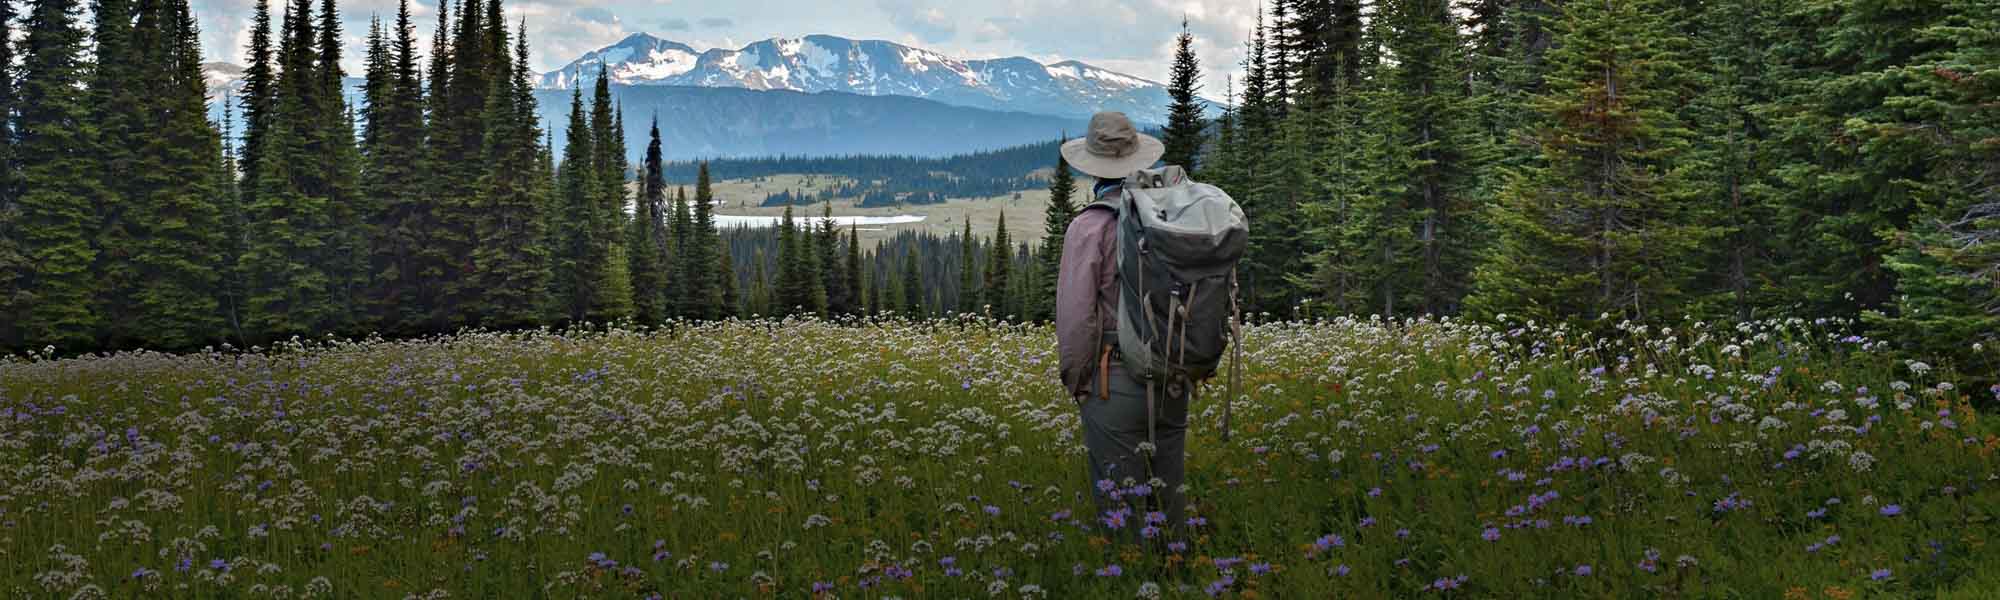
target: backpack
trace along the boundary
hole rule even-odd
[[[1116,213],[1116,266],[1119,277],[1117,343],[1125,367],[1148,387],[1149,417],[1154,385],[1179,383],[1191,387],[1214,376],[1230,347],[1238,348],[1238,360],[1232,361],[1231,384],[1234,396],[1240,355],[1241,328],[1237,302],[1236,268],[1247,247],[1248,223],[1240,206],[1218,187],[1189,180],[1181,167],[1169,166],[1159,169],[1140,170],[1127,177],[1118,197],[1101,199],[1085,207],[1109,209]],[[1228,437],[1228,410],[1225,402],[1224,439]]]

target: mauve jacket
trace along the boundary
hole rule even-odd
[[[1073,397],[1093,392],[1105,332],[1116,330],[1117,272],[1114,253],[1116,242],[1116,214],[1106,209],[1085,209],[1073,219],[1066,230],[1059,268],[1055,317],[1061,380]],[[1109,193],[1119,193],[1117,188],[1110,188]]]

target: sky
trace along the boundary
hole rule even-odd
[[[531,45],[531,60],[538,71],[551,71],[586,53],[642,31],[700,49],[734,48],[768,38],[826,34],[856,39],[881,39],[932,50],[963,59],[1024,56],[1046,63],[1071,59],[1165,83],[1175,40],[1185,15],[1204,69],[1202,96],[1221,99],[1227,77],[1240,77],[1244,43],[1255,23],[1258,0],[515,0],[504,3],[511,21],[525,20]],[[243,64],[254,0],[192,0],[202,26],[206,60]],[[360,74],[360,59],[371,15],[392,21],[399,0],[339,0],[348,44],[346,69],[352,76]],[[437,0],[411,0],[420,45],[427,49],[435,21]],[[281,12],[284,0],[273,0],[274,21]]]

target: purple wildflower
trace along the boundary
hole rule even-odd
[[[1898,504],[1889,504],[1882,507],[1879,511],[1881,515],[1893,517],[1903,513],[1903,508]]]

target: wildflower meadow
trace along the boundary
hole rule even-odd
[[[1998,588],[2000,489],[1991,382],[1899,357],[1835,320],[1580,329],[1520,322],[1338,320],[1257,325],[1248,331],[1243,384],[1224,440],[1225,378],[1208,383],[1191,406],[1187,520],[1173,524],[1143,509],[1151,482],[1088,480],[1074,405],[1057,383],[1052,329],[972,319],[912,322],[883,319],[680,322],[661,329],[467,334],[407,341],[308,341],[179,355],[140,352],[58,359],[37,354],[0,361],[0,595],[22,598],[1393,598],[1991,598]],[[1108,489],[1131,507],[1102,512],[1091,490]]]

